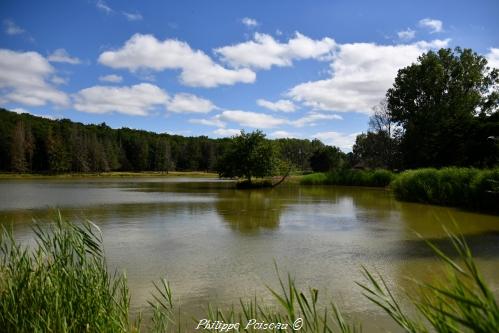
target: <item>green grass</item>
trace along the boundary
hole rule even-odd
[[[130,301],[125,276],[107,273],[100,231],[91,221],[77,225],[64,221],[59,215],[54,224],[46,228],[35,227],[36,246],[29,249],[16,243],[11,232],[4,229],[0,242],[0,332],[139,332],[143,330],[154,332],[184,331],[176,317],[176,310],[172,290],[165,279],[155,286],[155,292],[150,303],[152,315],[148,325],[143,325],[140,319],[130,323],[129,305]],[[447,233],[458,256],[457,261],[430,243],[427,243],[447,268],[447,274],[436,276],[437,281],[431,284],[413,281],[419,292],[404,296],[414,305],[416,313],[403,308],[401,300],[394,297],[393,286],[388,286],[382,276],[376,275],[363,267],[365,280],[357,283],[366,298],[381,308],[406,332],[499,332],[499,309],[496,299],[481,274],[463,237]],[[208,306],[205,318],[225,324],[241,322],[240,332],[262,332],[253,325],[246,328],[246,324],[253,319],[258,322],[289,324],[287,331],[292,331],[291,326],[301,319],[302,327],[300,332],[362,332],[361,327],[351,318],[345,317],[333,300],[320,301],[320,291],[312,288],[302,292],[291,276],[284,280],[277,271],[280,289],[267,288],[278,304],[270,306],[259,302],[257,297],[247,301],[241,300],[239,305],[226,309]],[[185,332],[193,331],[199,322],[193,321],[192,325],[185,327]],[[199,331],[221,332],[213,328]]]
[[[479,210],[499,211],[499,168],[488,170],[482,170],[470,168],[460,168],[450,167],[452,168],[433,169],[433,168],[410,170],[402,173],[392,182],[391,186],[397,199],[401,200],[442,205],[462,207]]]
[[[395,174],[387,170],[377,169],[379,170],[362,170],[343,169],[339,170],[335,170],[327,173],[315,173],[303,176],[301,180],[301,184],[306,185],[334,185],[355,186],[378,187],[385,187],[389,185],[391,181],[395,178]]]

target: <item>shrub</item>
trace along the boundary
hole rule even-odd
[[[461,168],[451,167],[437,170],[432,168],[411,170],[406,171],[399,175],[393,182],[391,186],[397,198],[401,200],[470,208],[475,209],[498,211],[499,207],[499,200],[497,188],[499,181],[499,169],[489,170],[481,170],[470,168]]]
[[[341,169],[339,170],[335,170],[328,173],[317,173],[304,176],[301,181],[301,184],[306,185],[333,185],[356,186],[385,187],[389,185],[391,181],[395,178],[395,174],[387,170],[378,169],[366,171],[362,170]]]

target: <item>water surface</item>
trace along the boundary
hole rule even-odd
[[[447,249],[442,224],[451,226],[454,219],[468,239],[483,271],[495,293],[499,295],[499,217],[428,205],[398,202],[386,190],[342,187],[284,185],[271,190],[234,190],[233,183],[209,179],[169,178],[97,178],[93,179],[6,180],[0,182],[0,224],[13,223],[16,238],[25,241],[31,239],[32,217],[43,223],[50,220],[58,208],[69,219],[90,219],[102,229],[108,263],[113,270],[126,271],[131,291],[133,311],[144,309],[152,291],[152,282],[164,276],[169,280],[183,312],[200,316],[208,302],[223,306],[238,302],[238,298],[258,295],[268,302],[272,301],[265,285],[277,287],[274,260],[282,272],[290,272],[302,287],[314,286],[336,301],[345,311],[364,324],[365,331],[374,332],[394,328],[382,312],[364,299],[354,281],[362,281],[360,270],[361,265],[378,270],[390,284],[403,288],[410,288],[406,276],[430,280],[439,276],[441,267],[416,232]]]

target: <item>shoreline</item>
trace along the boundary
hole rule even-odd
[[[182,177],[205,178],[218,178],[218,174],[213,172],[191,171],[183,171],[161,172],[148,171],[144,172],[112,172],[90,173],[72,173],[50,174],[36,174],[28,173],[24,174],[20,173],[0,173],[0,180],[13,179],[58,179],[81,178],[122,178],[145,177],[143,178],[152,177]]]

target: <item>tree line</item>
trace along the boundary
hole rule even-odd
[[[45,173],[126,171],[158,171],[167,172],[172,170],[185,171],[217,171],[221,158],[231,146],[233,138],[212,139],[205,136],[193,137],[165,134],[158,134],[151,132],[126,128],[112,129],[104,123],[97,125],[86,125],[65,119],[55,120],[38,117],[28,114],[19,114],[0,108],[0,171],[26,173],[30,172]],[[281,160],[289,161],[296,170],[310,170],[310,157],[316,151],[327,146],[318,140],[284,139],[271,140],[277,155]]]
[[[53,120],[0,110],[0,170],[16,172],[53,172],[152,171],[186,170],[199,171],[218,171],[221,176],[261,177],[283,172],[283,168],[305,171],[326,171],[349,168],[381,168],[398,170],[428,167],[460,166],[485,168],[499,165],[499,69],[489,67],[485,58],[469,49],[457,48],[426,52],[415,63],[399,70],[392,87],[387,92],[384,100],[374,107],[367,132],[357,136],[352,152],[346,154],[338,148],[325,145],[318,140],[286,139],[268,140],[262,132],[244,133],[234,138],[212,139],[205,136],[193,137],[155,133],[127,128],[112,129],[104,123],[97,125],[85,125],[65,119]]]

